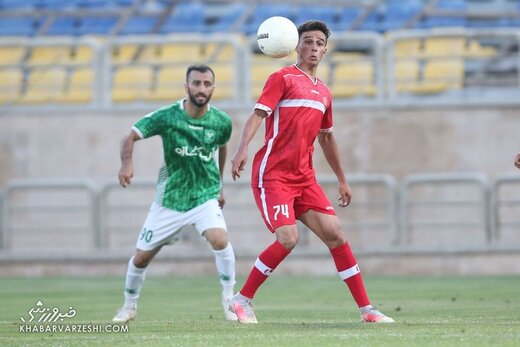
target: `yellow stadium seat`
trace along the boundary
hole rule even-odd
[[[70,59],[70,47],[58,46],[38,46],[32,48],[30,56],[28,60],[28,65],[45,65],[61,63],[67,63]]]
[[[65,81],[67,72],[64,67],[46,67],[44,68],[32,69],[27,80],[27,89],[21,100],[24,103],[46,103],[51,102],[60,97],[64,90]]]
[[[376,88],[374,76],[374,67],[372,61],[366,59],[347,62],[337,65],[334,70],[334,77],[332,87],[332,92],[335,97],[350,97],[362,95],[367,96],[374,96],[376,93]]]
[[[186,62],[190,63],[196,62],[200,62],[203,56],[202,52],[201,44],[187,43],[169,43],[161,46],[158,57],[157,57],[159,62],[167,63],[178,62]]]
[[[482,46],[478,40],[471,40],[468,45],[467,49],[465,53],[466,57],[475,58],[488,58],[495,57],[497,54],[497,49],[494,47],[486,47]]]
[[[93,97],[93,84],[94,74],[92,68],[77,68],[72,70],[68,86],[64,93],[56,100],[60,102],[71,103],[88,103],[92,101]]]
[[[184,86],[186,78],[186,66],[169,66],[161,68],[158,72],[157,81],[154,87],[148,97],[147,99],[174,102],[186,96],[186,94]]]
[[[138,46],[139,45],[131,44],[125,44],[127,45],[122,45],[114,46],[112,49],[111,54],[112,62],[115,63],[126,63],[131,62],[137,50]]]
[[[21,69],[11,68],[4,69],[0,69],[0,104],[10,103],[15,102],[19,99],[23,79],[23,75]]]
[[[413,92],[416,87],[419,80],[420,70],[419,61],[407,59],[405,60],[396,61],[395,70],[395,80],[396,88],[398,92]]]
[[[402,39],[395,42],[394,51],[394,56],[397,58],[402,58],[419,57],[421,54],[421,39]]]
[[[71,49],[70,61],[74,63],[81,64],[89,63],[93,61],[94,55],[94,50],[92,47],[85,45],[81,46],[78,46]]]
[[[19,63],[22,59],[23,58],[26,51],[26,47],[19,47],[4,46],[0,47],[0,65],[15,64]]]
[[[234,66],[229,64],[215,64],[211,66],[215,73],[216,78],[215,85],[215,90],[213,95],[213,99],[217,100],[221,99],[232,98],[236,95],[236,91],[234,89],[235,76],[234,75]]]
[[[122,66],[118,67],[114,73],[112,89],[112,100],[116,102],[126,102],[146,99],[149,95],[153,76],[153,72],[151,66]]]
[[[464,80],[464,63],[463,59],[451,58],[453,59],[435,59],[427,62],[424,67],[423,77],[419,83],[409,88],[410,92],[421,94],[434,94],[443,92],[447,90],[456,90],[462,88]]]
[[[465,45],[466,37],[430,37],[425,40],[423,52],[423,56],[428,57],[444,57],[463,56],[466,50]]]

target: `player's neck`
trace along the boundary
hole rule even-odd
[[[315,65],[311,67],[301,63],[302,62],[298,62],[297,61],[296,66],[305,73],[314,81],[316,81],[316,77],[317,65]]]
[[[184,109],[187,114],[192,118],[200,118],[209,111],[209,104],[206,104],[200,107],[194,104],[187,99],[185,99],[184,102]]]

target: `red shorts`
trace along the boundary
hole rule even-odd
[[[253,194],[257,205],[261,213],[264,222],[271,232],[282,226],[296,224],[296,220],[302,214],[311,209],[318,212],[328,214],[335,215],[334,208],[318,183],[314,182],[311,186],[299,187],[275,186],[264,187],[262,188],[253,187]]]

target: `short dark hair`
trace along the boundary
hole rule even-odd
[[[299,38],[305,32],[311,31],[315,31],[317,30],[322,32],[325,34],[327,41],[331,34],[330,31],[328,27],[324,22],[316,20],[309,20],[299,25],[298,30]]]
[[[186,81],[188,81],[190,73],[195,70],[196,71],[203,73],[210,71],[212,74],[213,75],[213,79],[215,79],[215,74],[213,70],[208,66],[204,64],[195,64],[189,66],[186,73]]]

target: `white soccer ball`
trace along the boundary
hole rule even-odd
[[[293,52],[297,45],[299,40],[298,31],[294,23],[290,20],[284,17],[278,16],[274,16],[267,19],[259,26],[257,34],[257,42],[260,49],[263,53],[271,57],[278,58],[286,57]]]

